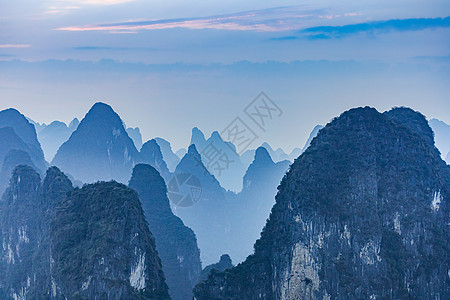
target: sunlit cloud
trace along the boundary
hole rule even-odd
[[[79,9],[83,7],[90,6],[100,6],[117,5],[135,1],[137,0],[55,0],[51,1],[45,14],[65,14],[71,11]]]
[[[153,30],[177,28],[198,29],[211,29],[241,31],[250,31],[269,32],[295,30],[305,28],[321,19],[331,16],[335,18],[351,17],[355,15],[344,14],[340,15],[335,14],[333,15],[328,14],[323,10],[313,10],[298,6],[293,7],[282,7],[242,12],[232,14],[214,15],[215,16],[172,19],[168,19],[141,21],[136,21],[106,24],[94,25],[72,26],[57,28],[57,30],[72,31],[107,31],[113,33],[144,30]]]
[[[134,0],[85,0],[83,1],[78,1],[80,2],[88,4],[97,5],[112,5],[119,4],[136,1]]]
[[[23,44],[0,44],[0,48],[26,48],[31,47],[31,45]]]

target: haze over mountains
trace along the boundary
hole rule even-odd
[[[307,141],[288,154],[278,147],[275,151],[267,142],[238,156],[235,146],[215,132],[208,138],[195,126],[186,153],[181,149],[175,153],[169,141],[157,137],[143,143],[139,128],[127,128],[117,113],[108,104],[96,103],[81,121],[74,119],[69,126],[56,121],[49,125],[31,124],[18,110],[10,109],[0,112],[0,185],[3,195],[0,205],[0,266],[4,271],[0,276],[0,299],[34,299],[40,295],[53,299],[68,298],[191,299],[194,286],[196,299],[307,299],[348,295],[352,298],[387,297],[444,297],[450,293],[446,286],[448,263],[448,202],[450,186],[449,167],[442,160],[450,150],[448,125],[435,119],[428,122],[421,114],[406,108],[398,108],[382,114],[369,107],[347,111],[324,127],[317,124]],[[222,171],[212,160],[211,149],[233,161],[221,159],[229,163]],[[60,144],[49,168],[45,157]],[[239,265],[233,269],[231,261]]]
[[[349,110],[331,122],[312,140],[311,145],[294,163],[281,183],[272,212],[259,240],[255,244],[255,253],[247,258],[245,262],[232,269],[213,273],[195,288],[196,299],[375,299],[381,298],[402,299],[449,298],[448,278],[449,232],[450,167],[443,161],[434,145],[433,133],[423,116],[409,109],[400,108],[381,114],[374,109],[366,107]]]

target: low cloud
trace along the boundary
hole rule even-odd
[[[141,30],[152,30],[178,28],[197,29],[211,29],[222,30],[245,31],[270,32],[296,30],[307,27],[307,24],[315,23],[324,18],[328,18],[330,14],[324,10],[314,10],[299,6],[281,7],[218,15],[204,17],[200,17],[138,21],[105,24],[62,27],[56,30],[73,31],[107,31],[112,33],[123,32],[135,32]],[[356,15],[351,14],[334,15],[330,15],[334,18],[341,17],[351,17]]]
[[[0,48],[26,48],[31,47],[31,45],[23,44],[0,44]]]

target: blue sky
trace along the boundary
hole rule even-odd
[[[255,146],[265,141],[288,150],[302,145],[314,124],[325,123],[349,107],[368,105],[384,110],[394,106],[404,105],[420,110],[430,118],[436,117],[450,124],[449,78],[450,56],[450,3],[446,1],[368,1],[357,3],[350,1],[226,1],[222,3],[200,0],[194,1],[88,0],[6,1],[0,0],[0,108],[15,107],[37,121],[47,123],[55,119],[67,121],[76,116],[81,118],[95,101],[103,101],[111,104],[129,126],[139,126],[146,140],[157,135],[169,139],[177,149],[187,145],[191,127],[198,126],[207,133],[224,128],[261,91],[265,91],[286,113],[261,135]]]

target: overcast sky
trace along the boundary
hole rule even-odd
[[[284,111],[282,115],[268,123],[264,131],[259,132],[255,147],[267,140],[274,147],[283,147],[286,151],[302,146],[315,124],[324,124],[350,107],[370,105],[382,111],[394,106],[409,106],[420,111],[430,118],[436,117],[450,124],[450,1],[345,1],[230,1],[88,0],[8,1],[0,0],[0,109],[15,107],[36,121],[48,123],[54,120],[69,121],[74,117],[82,118],[93,103],[101,101],[111,104],[129,126],[140,127],[145,139],[160,136],[172,142],[175,149],[186,146],[189,141],[191,127],[197,126],[208,134],[215,130],[222,131],[236,116],[245,116],[243,110],[262,90]]]

